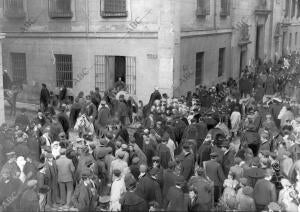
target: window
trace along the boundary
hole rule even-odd
[[[288,17],[290,12],[290,0],[286,0],[285,3],[285,17]]]
[[[104,0],[103,5],[102,4],[103,10],[102,8],[101,13],[102,17],[126,17],[127,15],[126,4],[126,0]]]
[[[5,16],[8,18],[24,18],[25,16],[24,4],[23,0],[4,0]]]
[[[220,15],[225,17],[229,15],[230,11],[229,4],[229,0],[221,0],[221,10]]]
[[[218,77],[222,76],[224,72],[225,58],[225,48],[220,48],[219,51],[219,56],[218,71]]]
[[[205,16],[210,14],[210,0],[197,0],[197,8],[196,15],[199,16]]]
[[[72,18],[73,16],[72,10],[71,7],[71,0],[49,0],[48,2],[49,6],[48,9],[49,13],[49,17],[54,19],[55,18]]]
[[[298,34],[299,33],[295,32],[295,47],[297,47]]]
[[[297,5],[297,18],[299,18],[300,16],[300,0],[298,0]]]
[[[96,55],[95,58],[95,87],[99,87],[100,92],[104,93],[108,89],[114,86],[117,78],[121,77],[125,83],[127,88],[127,91],[131,94],[136,95],[136,57],[112,56],[108,56]]]
[[[27,79],[26,68],[26,57],[25,53],[11,53],[11,64],[13,77],[13,81],[20,83],[26,83]]]
[[[56,79],[57,87],[60,87],[64,85],[65,83],[66,87],[72,88],[73,86],[73,79],[72,60],[72,55],[55,54],[56,68]]]
[[[199,52],[197,53],[196,54],[196,73],[195,84],[196,86],[202,83],[202,79],[204,67],[204,52]]]
[[[292,33],[290,33],[289,38],[289,49],[291,52],[292,48],[291,50],[292,44]]]
[[[292,0],[292,6],[291,11],[292,9],[291,13],[291,17],[294,17],[296,12],[296,0]]]

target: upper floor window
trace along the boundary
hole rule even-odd
[[[101,16],[104,17],[126,17],[128,12],[127,13],[126,6],[126,0],[104,0],[102,5]]]
[[[197,0],[197,8],[196,15],[199,16],[205,16],[210,14],[210,0]]]
[[[286,0],[285,3],[285,17],[288,17],[290,13],[290,0]]]
[[[230,13],[230,5],[229,0],[221,0],[221,8],[220,15],[223,16],[228,16]]]
[[[50,0],[48,1],[49,7],[49,17],[52,18],[72,18],[73,16],[73,15],[71,7],[71,0]]]
[[[296,0],[292,0],[292,4],[291,13],[291,17],[294,17],[296,13]]]
[[[297,18],[299,18],[300,16],[300,0],[298,0],[297,5]]]
[[[9,18],[24,18],[25,16],[24,4],[24,0],[4,0],[4,2],[5,16]]]

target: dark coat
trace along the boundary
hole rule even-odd
[[[170,149],[164,144],[162,143],[157,146],[157,154],[160,158],[160,163],[163,168],[166,169],[168,168],[168,164],[171,160],[172,159],[171,156]]]
[[[174,120],[174,130],[175,138],[174,142],[177,141],[175,142],[180,142],[183,136],[185,130],[187,126],[181,119],[178,118]]]
[[[187,211],[187,208],[185,207],[184,200],[184,194],[182,190],[183,189],[178,188],[175,186],[174,186],[169,189],[167,197],[167,210],[165,211]]]
[[[153,104],[155,100],[161,100],[162,98],[162,97],[159,91],[155,91],[151,94],[150,99],[148,105],[151,107]]]
[[[48,177],[49,175],[49,180],[50,192],[47,196],[47,201],[49,205],[53,204],[58,203],[59,198],[58,197],[58,180],[57,182],[58,176],[58,171],[57,166],[55,161],[53,159],[52,165],[51,165],[48,163],[46,163],[46,173]]]
[[[121,212],[143,212],[148,211],[147,205],[146,201],[142,198],[135,192],[127,191],[124,195],[120,200],[121,206]]]
[[[64,113],[59,113],[58,115],[57,113],[57,118],[61,125],[65,133],[67,134],[70,128],[70,125],[68,116]]]
[[[181,162],[181,174],[187,182],[190,178],[194,173],[194,166],[195,164],[194,155],[190,153],[186,154]]]
[[[68,88],[64,87],[60,89],[59,94],[59,100],[65,100],[67,96],[67,89]]]
[[[176,177],[177,177],[174,172],[173,170],[167,169],[168,170],[164,170],[163,175],[163,183],[164,181],[162,193],[163,198],[167,198],[167,196],[169,189],[173,186],[175,186]]]
[[[202,144],[199,149],[198,152],[199,157],[198,158],[198,165],[201,167],[203,167],[203,162],[206,161],[210,160],[210,156],[212,147],[210,143],[205,142],[205,143]]]
[[[48,89],[47,88],[43,88],[41,89],[40,98],[40,102],[44,104],[44,105],[48,105],[48,104],[50,101],[50,93]]]
[[[159,183],[154,179],[148,175],[146,175],[140,179],[137,185],[137,192],[142,198],[146,200],[147,204],[148,203],[152,201],[155,201],[159,203],[161,206],[162,200],[161,191]]]
[[[70,118],[69,118],[72,128],[76,123],[76,121],[78,117],[81,110],[81,106],[80,104],[75,102],[76,103],[72,104],[70,111]]]
[[[11,89],[12,85],[12,82],[10,76],[5,72],[3,72],[3,88],[6,89]]]
[[[207,176],[213,181],[215,186],[223,186],[223,183],[226,178],[224,174],[223,170],[220,164],[214,160],[209,160],[211,161],[206,161],[204,164],[204,166]]]
[[[201,205],[199,201],[200,198],[202,198],[200,195],[199,198],[197,196],[196,199],[192,201],[193,200],[189,199],[188,204],[188,212],[198,212],[203,211],[201,207]]]
[[[235,152],[234,150],[230,150],[225,154],[224,154],[222,162],[223,173],[224,171],[225,176],[228,176],[230,168],[234,165]]]
[[[96,125],[99,126],[103,127],[107,126],[110,122],[111,115],[110,113],[110,109],[106,107],[101,107],[98,113],[98,116],[96,121]]]
[[[254,187],[257,181],[260,179],[264,178],[264,170],[260,168],[253,167],[253,168],[246,169],[244,172],[244,177],[248,179],[248,183],[249,183],[251,187]]]
[[[192,177],[188,183],[188,186],[196,189],[198,193],[198,197],[201,197],[197,200],[200,204],[200,206],[201,210],[206,211],[210,211],[212,204],[212,190],[213,192],[212,182],[208,181],[208,180],[201,177],[195,176],[193,177]]]
[[[32,189],[29,189],[25,191],[20,198],[20,206],[22,207],[22,211],[31,212],[35,212],[39,211],[39,198],[37,192]]]
[[[276,189],[274,184],[264,179],[261,179],[256,182],[253,192],[253,196],[256,204],[261,205],[265,205],[266,207],[269,203],[278,201],[277,200]]]
[[[78,208],[79,211],[86,212],[91,212],[95,210],[94,203],[95,195],[92,193],[91,186],[89,185],[86,186],[82,181],[80,184],[78,184],[76,188],[72,199],[75,207]]]

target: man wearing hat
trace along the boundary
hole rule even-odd
[[[48,105],[50,102],[50,93],[46,86],[46,84],[42,83],[42,88],[40,94],[40,103],[41,109],[43,112],[47,110],[48,106]]]
[[[215,202],[217,202],[222,193],[222,191],[223,183],[226,178],[223,171],[222,167],[217,161],[218,154],[215,152],[210,153],[211,159],[212,160],[203,162],[203,166],[208,178],[214,182],[214,198]]]
[[[122,211],[142,212],[147,211],[148,211],[147,203],[136,191],[136,180],[132,177],[128,178],[125,178],[125,183],[127,192],[125,192],[123,196],[120,200],[121,207]]]
[[[181,162],[181,174],[184,178],[187,182],[193,174],[194,172],[194,168],[195,160],[194,156],[191,152],[190,146],[186,143],[183,146],[182,150],[183,154],[183,160]]]
[[[90,172],[88,169],[84,169],[82,173],[80,182],[76,187],[74,194],[72,198],[72,201],[74,205],[80,212],[93,211],[96,209],[98,196],[96,190],[95,186],[92,182],[90,178]]]
[[[154,91],[150,96],[149,102],[148,105],[151,106],[152,106],[156,99],[157,100],[161,100],[162,98],[161,93],[160,95],[159,88],[157,87],[155,87]]]
[[[20,198],[20,205],[23,211],[30,212],[35,212],[39,210],[39,197],[37,192],[36,191],[37,184],[37,180],[31,180],[27,182],[27,186],[26,189]]]
[[[160,186],[157,180],[158,179],[159,169],[157,168],[152,168],[149,173],[150,174],[146,174],[144,177],[140,178],[139,182],[137,186],[137,193],[140,194],[141,197],[145,199],[147,203],[154,201],[158,202],[161,206],[162,202],[162,199]]]
[[[169,140],[169,136],[168,133],[165,132],[162,137],[161,142],[157,147],[157,154],[160,158],[161,159],[160,163],[163,168],[166,169],[168,168],[168,165],[169,161],[174,160],[173,158],[172,160],[172,154],[174,158],[174,152],[171,153],[171,151],[169,147],[168,148],[167,144]]]
[[[126,192],[126,188],[124,180],[121,175],[121,171],[117,169],[116,168],[113,172],[114,177],[115,179],[113,183],[112,182],[110,197],[110,210],[113,211],[121,211],[121,207],[120,200],[121,196]]]
[[[45,155],[45,159],[46,173],[48,177],[50,190],[49,194],[47,196],[47,205],[51,208],[57,206],[55,205],[59,203],[58,183],[57,181],[58,175],[58,171],[57,167],[56,162],[54,159],[54,156],[50,153],[46,153]]]
[[[182,189],[186,182],[183,176],[178,176],[176,177],[175,186],[173,186],[169,189],[166,199],[167,197],[166,203],[167,207],[166,210],[169,211],[187,211],[187,207],[186,209],[183,199],[184,201],[184,193]]]
[[[223,156],[222,165],[223,171],[226,177],[227,176],[228,176],[230,168],[234,165],[235,151],[235,150],[230,147],[230,143],[227,141],[226,141],[221,144],[221,149],[223,152]]]
[[[271,179],[273,175],[273,170],[271,169],[267,169],[265,173],[265,178],[257,181],[254,188],[253,195],[256,205],[256,209],[259,211],[266,209],[267,206],[272,202],[276,202],[277,200],[276,189],[274,184],[270,182]]]
[[[110,175],[111,182],[115,181],[114,180],[113,171],[116,169],[121,170],[121,175],[124,176],[125,176],[128,171],[129,171],[127,161],[126,163],[123,159],[125,155],[123,151],[119,151],[121,152],[116,153],[116,159],[112,161],[111,166],[109,171]]]
[[[198,200],[200,207],[203,211],[210,211],[212,206],[212,195],[213,185],[211,181],[206,176],[204,168],[203,168],[200,167],[195,170],[195,176],[192,177],[188,183],[188,187],[191,188],[191,187],[196,189],[198,194],[198,197],[200,197]]]
[[[252,199],[253,188],[249,186],[246,186],[241,189],[242,191],[242,192],[239,199],[238,204],[238,210],[243,211],[250,211],[255,212],[256,210],[255,202],[253,198]]]
[[[57,115],[57,119],[58,121],[61,125],[63,129],[63,130],[65,133],[67,139],[69,138],[69,134],[70,124],[68,116],[67,116],[64,108],[61,108],[59,113]]]
[[[64,204],[63,208],[66,209],[70,207],[71,199],[73,191],[73,176],[75,169],[72,160],[68,159],[66,156],[66,149],[61,149],[60,153],[61,155],[56,161],[58,172],[58,183],[59,185],[61,202]]]
[[[95,126],[97,130],[96,129],[97,134],[100,138],[104,136],[102,135],[105,135],[106,131],[106,126],[110,123],[111,117],[110,109],[107,107],[106,106],[106,102],[103,100],[101,100],[100,105],[98,110],[98,114],[97,118],[95,122]]]
[[[244,173],[244,178],[245,176],[248,180],[250,186],[253,187],[254,187],[256,183],[259,179],[263,179],[264,177],[264,171],[261,167],[260,160],[258,157],[254,157],[256,158],[253,158],[251,163],[251,167],[245,170]]]
[[[47,194],[49,191],[49,181],[47,177],[46,172],[45,164],[41,163],[38,166],[38,171],[36,176],[37,180],[37,184],[39,191],[39,205],[40,211],[45,211],[45,208],[47,200]]]

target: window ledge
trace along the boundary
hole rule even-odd
[[[128,15],[128,11],[120,12],[113,12],[101,11],[101,15],[103,18],[107,18],[120,17],[127,17]]]
[[[71,12],[49,12],[49,16],[51,19],[62,18],[70,18],[70,20],[73,16],[73,12],[69,11]]]
[[[24,10],[22,11],[11,10],[7,10],[6,12],[5,10],[5,16],[8,18],[22,19],[26,17],[26,14]]]
[[[204,17],[208,15],[209,15],[209,11],[206,9],[201,8],[197,8],[196,12],[196,16],[203,17]]]

